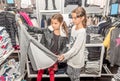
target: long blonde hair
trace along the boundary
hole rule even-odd
[[[85,28],[86,28],[87,18],[85,9],[82,7],[79,7],[75,8],[72,12],[72,13],[76,13],[77,15],[77,17],[84,17],[84,21],[83,19],[82,23],[84,27]]]
[[[62,25],[63,29],[64,29],[67,36],[68,36],[68,28],[66,23],[63,19],[63,16],[61,14],[57,13],[58,14],[54,14],[51,18],[52,19],[57,19],[59,23],[60,22]]]

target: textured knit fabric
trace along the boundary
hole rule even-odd
[[[116,27],[118,28],[113,29],[111,33],[110,44],[109,52],[110,56],[110,62],[112,66],[115,65],[116,65],[120,66],[120,41],[116,41],[119,40],[120,40],[120,28]]]
[[[21,70],[21,74],[23,74],[25,70],[26,55],[28,54],[29,57],[33,68],[35,70],[44,69],[49,67],[56,63],[57,59],[57,56],[56,56],[41,44],[31,36],[30,36],[26,30],[24,25],[21,24],[19,29],[20,45],[21,51],[20,49],[21,56],[20,60]]]
[[[110,40],[111,32],[114,28],[115,30],[115,27],[112,27],[109,31],[103,42],[103,44],[107,49],[107,54],[106,58],[109,59],[110,58],[108,50],[110,47]]]
[[[17,26],[16,23],[15,15],[13,13],[7,12],[1,12],[0,15],[0,26],[2,26],[6,28],[6,30],[8,33],[11,39],[12,45],[15,46],[16,44],[16,36],[18,32]]]
[[[78,29],[80,30],[75,30],[75,26],[74,25],[71,31],[71,39],[72,39],[70,43],[71,43],[72,47],[69,51],[64,54],[65,58],[66,61],[67,59],[67,64],[72,67],[76,68],[80,68],[84,66],[85,62],[84,64],[85,57],[84,53],[86,40],[86,29],[84,28]]]

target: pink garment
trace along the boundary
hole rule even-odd
[[[4,76],[0,76],[0,81],[5,81],[5,80]]]
[[[27,14],[26,12],[19,12],[19,13],[25,20],[29,26],[33,26],[33,24],[30,18]]]
[[[117,38],[116,41],[116,46],[117,48],[120,44],[120,38]]]

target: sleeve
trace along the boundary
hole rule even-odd
[[[43,34],[41,39],[40,43],[46,47],[46,43],[47,43],[45,36],[45,34]]]
[[[26,31],[31,32],[42,34],[43,34],[43,31],[45,30],[39,29],[41,28],[27,26],[28,30]]]
[[[64,60],[65,60],[69,59],[77,54],[82,47],[83,44],[86,38],[86,32],[83,32],[79,33],[79,34],[76,39],[73,46],[72,47],[69,51],[64,54],[65,58]]]

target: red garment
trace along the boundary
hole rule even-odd
[[[0,40],[4,39],[2,38],[4,37],[0,36]]]
[[[50,81],[54,81],[54,71],[56,71],[58,67],[57,68],[57,63],[55,63],[52,67],[48,68],[49,75],[50,77]],[[42,76],[44,72],[44,70],[39,70],[38,73],[37,77],[37,81],[41,81],[42,80]]]

